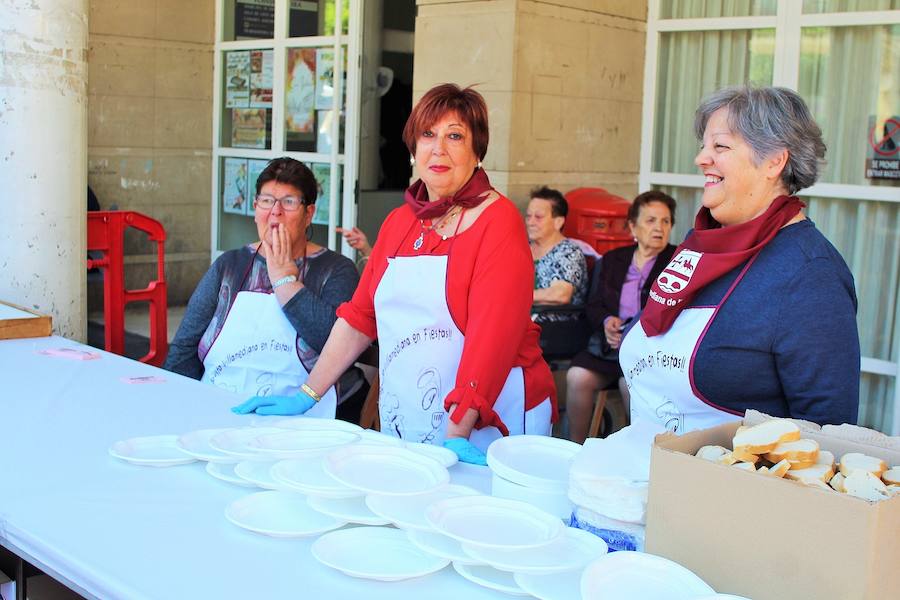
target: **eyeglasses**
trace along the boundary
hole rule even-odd
[[[269,210],[275,207],[276,202],[280,203],[283,210],[288,211],[294,211],[299,210],[304,203],[303,203],[302,199],[294,196],[286,196],[279,198],[266,194],[256,195],[256,204],[260,209]]]

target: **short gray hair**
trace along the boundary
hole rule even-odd
[[[723,108],[727,109],[729,127],[751,146],[756,164],[776,152],[787,149],[788,159],[780,178],[791,194],[795,193],[814,184],[823,165],[826,148],[821,131],[802,98],[792,90],[780,87],[733,86],[717,91],[705,98],[696,110],[694,128],[698,139],[702,140],[708,122],[713,113]]]

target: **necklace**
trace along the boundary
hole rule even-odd
[[[437,219],[432,221],[430,225],[425,226],[424,220],[420,219],[421,232],[413,244],[413,249],[417,251],[421,248],[424,242],[424,237],[427,232],[434,230],[439,230],[454,217],[461,212],[461,207],[455,207]],[[446,240],[448,236],[442,235],[442,240]]]

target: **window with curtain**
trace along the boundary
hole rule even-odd
[[[775,15],[777,0],[671,0],[660,2],[660,18],[666,19],[673,18],[703,18],[753,16],[768,16]]]
[[[809,14],[847,12],[871,11],[900,9],[900,0],[803,0],[803,13]]]
[[[775,33],[773,29],[673,32],[660,34],[657,81],[653,159],[653,170],[660,172],[694,174],[698,173],[693,161],[699,147],[693,132],[693,113],[701,99],[711,92],[726,86],[751,82],[761,85],[771,85],[774,59],[774,47]]]

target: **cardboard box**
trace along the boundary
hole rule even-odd
[[[8,302],[0,301],[0,340],[50,336],[52,332],[52,320],[50,316],[43,315],[23,307]]]
[[[758,600],[881,600],[900,597],[896,579],[900,563],[900,496],[874,503],[848,495],[723,465],[692,456],[702,446],[712,444],[730,448],[738,422],[677,436],[673,434],[658,435],[652,449],[645,551],[672,559],[694,571],[718,592],[735,594]],[[837,460],[846,452],[860,452],[885,459],[889,465],[900,465],[900,450],[863,441],[850,441],[823,432],[803,431],[802,437],[816,440],[822,449],[833,451]]]

